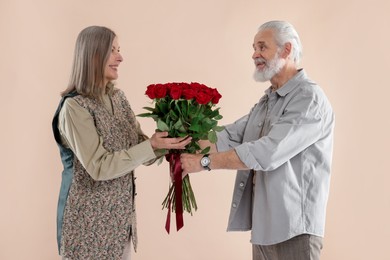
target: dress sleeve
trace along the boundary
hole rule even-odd
[[[65,102],[59,114],[59,119],[58,128],[62,137],[64,144],[70,148],[92,178],[99,181],[108,180],[120,177],[130,172],[140,165],[149,161],[153,160],[156,156],[151,146],[150,142],[140,129],[139,124],[137,125],[137,129],[139,137],[139,143],[127,150],[123,150],[115,152],[108,152],[103,146],[103,139],[98,134],[92,117],[88,111],[82,107],[72,98],[68,98]]]
[[[143,163],[143,165],[148,166],[154,163],[168,152],[168,150],[164,149],[158,149],[154,151],[156,157]],[[137,130],[139,142],[140,143],[150,139],[149,138],[142,130],[140,126],[140,124],[137,120],[136,125],[137,123]]]

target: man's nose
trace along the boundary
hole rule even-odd
[[[254,50],[252,57],[252,59],[255,59],[260,57],[260,52],[256,50]]]

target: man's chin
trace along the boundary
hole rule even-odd
[[[253,75],[254,80],[257,82],[265,82],[269,80],[269,79],[266,78],[264,74],[259,72],[256,70]]]

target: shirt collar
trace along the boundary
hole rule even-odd
[[[276,93],[280,96],[284,96],[291,92],[291,91],[297,87],[300,82],[302,82],[303,79],[307,79],[307,76],[305,71],[303,70],[305,69],[299,69],[297,74],[295,75],[284,84],[283,86],[276,90]],[[265,92],[266,94],[270,94],[271,92],[271,87],[269,87]]]

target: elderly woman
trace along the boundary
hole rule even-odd
[[[123,92],[114,86],[113,81],[118,78],[118,68],[123,59],[121,55],[118,39],[113,31],[105,27],[91,26],[81,31],[76,42],[73,65],[69,85],[62,94],[62,98],[53,120],[53,129],[56,141],[59,147],[64,168],[58,205],[57,226],[57,236],[60,255],[65,259],[130,259],[130,241],[132,240],[135,250],[137,244],[136,219],[134,198],[135,194],[134,169],[139,165],[153,162],[157,156],[155,151],[159,149],[183,149],[190,142],[190,138],[167,138],[167,132],[155,133],[149,140],[143,133]]]

